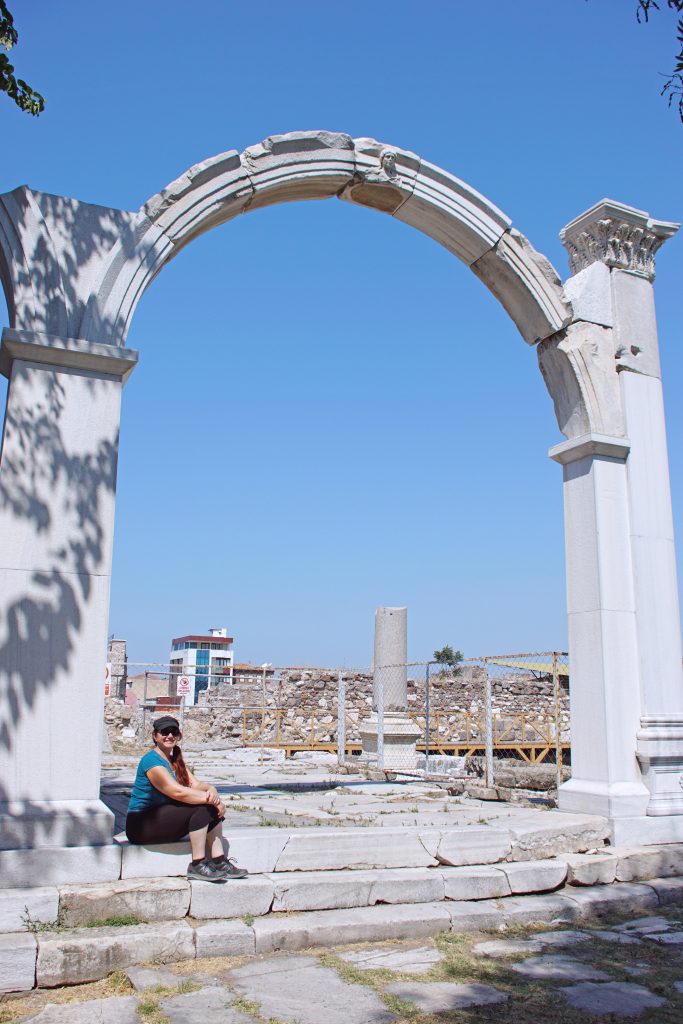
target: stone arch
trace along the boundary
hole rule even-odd
[[[190,240],[244,212],[283,202],[335,197],[387,213],[427,234],[467,264],[503,305],[527,342],[532,344],[557,332],[572,319],[556,272],[498,208],[468,185],[411,152],[364,138],[354,139],[342,133],[314,131],[270,137],[240,153],[231,150],[196,165],[148,200],[137,213],[109,210],[20,188],[0,199],[0,246],[6,255],[0,269],[14,327],[123,347],[136,303],[155,276]],[[50,280],[34,273],[39,255],[50,270]]]
[[[609,816],[615,843],[647,835],[654,841],[681,840],[683,825],[683,688],[673,532],[652,283],[655,251],[678,227],[606,199],[565,227],[562,237],[572,256],[573,276],[563,289],[553,268],[490,202],[466,184],[411,152],[339,133],[316,131],[273,136],[241,153],[230,151],[194,166],[132,213],[20,188],[0,197],[0,273],[11,321],[0,346],[0,372],[11,378],[0,470],[0,843],[49,846],[108,842],[110,817],[99,802],[99,752],[94,744],[78,764],[59,761],[64,734],[90,732],[102,709],[96,685],[107,629],[121,387],[138,356],[124,346],[133,311],[145,289],[168,261],[198,235],[247,211],[282,202],[335,197],[389,214],[436,240],[470,267],[504,307],[529,345],[538,343],[539,362],[566,439],[550,455],[563,465],[572,687],[573,779],[560,790],[561,807]],[[670,819],[656,829],[642,826],[646,815]]]

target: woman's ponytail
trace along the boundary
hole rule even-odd
[[[176,778],[179,784],[185,786],[190,786],[190,782],[189,773],[179,746],[175,745],[170,755],[169,759],[173,768]]]

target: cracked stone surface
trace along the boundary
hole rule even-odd
[[[387,991],[403,999],[413,1002],[424,1012],[441,1013],[472,1006],[481,1006],[506,1002],[509,998],[508,994],[486,984],[459,984],[442,982],[426,983],[400,982],[388,986]]]
[[[29,1018],[32,1024],[96,1024],[141,1024],[137,1011],[138,1001],[133,995],[94,1000],[79,1004],[48,1004],[36,1015]]]
[[[670,932],[652,933],[648,933],[643,937],[648,941],[666,945],[683,945],[683,931],[668,931]]]
[[[557,947],[573,946],[584,942],[591,938],[590,933],[571,930],[564,931],[535,933],[534,937],[534,941],[542,944]]]
[[[194,992],[173,996],[160,1000],[159,1005],[171,1024],[205,1024],[210,1021],[214,1024],[254,1024],[253,1018],[235,1009],[229,1005],[235,997],[224,987],[210,986]]]
[[[534,939],[500,939],[480,942],[474,946],[472,952],[477,955],[495,958],[500,958],[520,954],[540,953],[543,949],[543,943]]]
[[[643,977],[650,973],[651,968],[644,964],[636,964],[629,966],[623,966],[622,968],[625,972],[634,977]]]
[[[592,932],[593,936],[608,942],[625,945],[640,945],[642,940],[635,935],[627,933],[621,933],[615,930],[596,930]]]
[[[416,949],[371,949],[347,951],[339,954],[340,959],[353,964],[358,970],[366,970],[383,969],[414,974],[421,974],[428,973],[434,965],[443,959],[443,955],[436,949],[428,947],[420,947]]]
[[[541,980],[566,980],[579,982],[586,981],[610,981],[610,975],[591,966],[561,955],[545,955],[531,958],[518,964],[511,965],[511,969],[526,977]]]
[[[224,976],[230,987],[242,997],[257,1002],[263,1017],[296,1022],[300,1024],[351,1024],[388,1024],[396,1019],[387,1009],[379,996],[364,986],[343,982],[334,970],[320,966],[314,958],[302,956],[280,956],[268,961],[255,961],[229,971]]]
[[[668,931],[670,927],[670,922],[665,918],[657,916],[650,916],[631,920],[616,926],[611,930],[619,932],[628,933],[646,934],[658,932]]]
[[[573,1007],[595,1015],[637,1016],[646,1010],[662,1006],[666,1002],[663,998],[656,996],[643,986],[625,982],[610,982],[605,984],[596,984],[588,983],[560,988],[568,1003]]]
[[[149,968],[145,967],[130,967],[125,972],[126,976],[136,991],[144,991],[155,986],[174,987],[178,987],[184,978],[174,973],[169,969],[164,967]]]

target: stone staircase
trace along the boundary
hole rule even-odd
[[[648,912],[665,903],[683,903],[683,843],[630,850],[599,846],[590,851],[522,858],[530,837],[510,837],[509,847],[499,838],[487,847],[467,828],[459,846],[455,837],[437,832],[418,845],[398,841],[374,848],[372,829],[356,829],[351,836],[339,830],[296,830],[315,833],[291,844],[294,835],[264,836],[259,828],[260,860],[270,868],[222,885],[188,881],[183,875],[189,858],[186,844],[146,849],[117,843],[120,877],[83,883],[53,881],[34,888],[17,885],[18,867],[15,863],[15,887],[0,890],[0,993],[98,980],[114,970],[149,961],[167,962],[206,957],[244,955],[375,940],[424,937],[445,931],[495,931],[517,924],[587,921],[614,914]],[[95,927],[95,923],[128,916],[146,923]],[[549,834],[535,836],[534,850],[541,853],[554,838]],[[232,853],[242,840],[253,854],[253,836],[234,841]],[[448,864],[442,858],[456,859],[474,858],[473,864]],[[411,857],[428,860],[414,867],[400,863]],[[3,851],[0,856],[3,880],[8,854],[20,851]],[[161,858],[167,872],[153,874]],[[575,845],[584,849],[590,830]],[[22,851],[24,857],[47,852]]]

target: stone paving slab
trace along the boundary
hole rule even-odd
[[[615,882],[618,858],[613,852],[601,852],[597,854],[567,854],[563,856],[568,866],[567,880],[569,884],[579,886],[590,886],[600,884],[610,884]]]
[[[475,955],[488,957],[497,959],[522,954],[541,953],[544,947],[542,942],[531,939],[501,939],[480,942],[473,947],[472,951]]]
[[[59,908],[59,895],[57,887],[40,887],[38,888],[0,890],[0,933],[11,932],[19,932],[25,928],[25,920],[27,912],[31,920],[42,923],[51,923],[57,920]]]
[[[421,947],[412,949],[388,949],[384,948],[376,949],[365,949],[348,951],[339,953],[340,959],[352,964],[359,970],[372,970],[381,969],[413,974],[425,974],[432,970],[435,964],[443,960],[443,955],[439,950],[429,947]]]
[[[274,884],[269,876],[252,876],[242,879],[231,879],[222,886],[201,881],[190,883],[191,890],[190,915],[198,919],[220,919],[240,918],[248,914],[258,916],[268,913],[273,902]]]
[[[548,859],[525,862],[515,862],[500,865],[509,882],[511,894],[539,893],[557,889],[565,882],[567,875],[567,863],[561,859],[554,860]]]
[[[659,905],[657,893],[651,885],[631,883],[619,883],[612,886],[597,886],[580,888],[572,887],[567,896],[578,908],[578,920],[590,920],[614,914],[625,914],[641,912],[656,909]]]
[[[258,1002],[262,1017],[307,1024],[366,1024],[388,1024],[396,1018],[386,1007],[378,995],[363,985],[344,983],[335,971],[321,966],[313,957],[281,956],[249,963],[225,973],[226,981],[241,997]]]
[[[445,867],[440,870],[444,882],[446,898],[453,900],[471,900],[490,899],[507,896],[511,894],[510,884],[505,871],[498,867],[462,866],[464,867]]]
[[[500,917],[500,924],[511,925],[571,923],[579,918],[579,911],[573,900],[563,895],[550,895],[546,896],[519,896],[497,901]],[[487,901],[480,906],[489,906],[491,902]]]
[[[658,878],[656,879],[648,879],[647,885],[656,893],[660,905],[683,905],[683,878]]]
[[[257,918],[253,924],[257,954],[281,950],[294,951],[314,946],[338,945],[341,937],[348,943],[404,938],[422,938],[451,929],[451,915],[445,903],[365,907],[346,910],[312,912],[297,916],[278,918]]]
[[[0,935],[0,993],[7,992],[31,990],[35,986],[36,970],[37,941],[34,935],[26,932],[12,934]]]
[[[535,933],[533,937],[534,941],[555,947],[561,947],[574,946],[587,941],[592,937],[593,933],[571,930],[559,930],[554,931]]]
[[[150,922],[183,918],[188,912],[190,901],[190,885],[184,878],[161,878],[122,880],[94,885],[66,885],[59,889],[59,923],[68,927],[76,927],[113,916],[134,915],[143,921]]]
[[[637,1016],[646,1010],[659,1007],[666,1003],[664,999],[655,995],[645,988],[632,983],[616,982],[610,982],[602,984],[584,983],[558,989],[572,1007],[594,1015]]]
[[[147,961],[169,962],[195,958],[194,931],[183,921],[171,923],[130,926],[123,928],[87,928],[61,933],[40,933],[38,940],[38,954],[36,968],[36,982],[39,988],[99,980],[110,972]]]
[[[528,978],[538,980],[563,980],[580,982],[597,981],[610,981],[610,975],[591,966],[562,955],[543,955],[530,958],[518,964],[511,965],[512,970]]]
[[[671,932],[651,933],[644,934],[644,939],[647,941],[663,945],[683,945],[683,931],[669,931]]]
[[[172,988],[178,987],[183,980],[182,976],[173,973],[170,969],[163,967],[131,967],[124,972],[135,991],[139,992],[159,986]]]
[[[104,847],[68,847],[56,849],[46,848],[27,850],[0,850],[0,876],[3,888],[32,888],[38,879],[43,886],[55,886],[64,884],[106,881],[119,879],[121,871],[121,850],[115,844]]]
[[[612,930],[627,933],[647,934],[649,933],[667,931],[670,927],[670,922],[666,918],[659,916],[647,916],[627,921],[615,926]]]
[[[423,983],[399,982],[388,986],[387,991],[401,998],[415,1003],[420,1010],[429,1013],[443,1013],[463,1008],[503,1003],[509,999],[508,994],[485,984],[459,984],[443,982]]]
[[[634,935],[613,930],[595,930],[592,934],[596,937],[606,942],[625,945],[639,945],[643,942],[640,938]]]
[[[224,921],[213,921],[197,926],[194,933],[195,939],[196,954],[198,958],[207,957],[241,955],[253,955],[256,951],[254,931],[251,927],[238,920],[228,920]]]
[[[134,996],[121,996],[94,1000],[78,1004],[74,1003],[64,1004],[48,1004],[36,1015],[29,1018],[30,1024],[140,1024],[140,1018],[137,1011],[138,1001]]]
[[[159,1001],[160,1011],[168,1018],[169,1024],[241,1024],[254,1024],[254,1018],[230,1006],[235,996],[223,987],[211,986],[197,991],[164,998]]]

